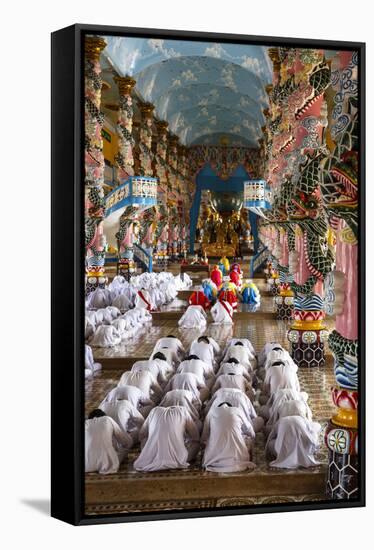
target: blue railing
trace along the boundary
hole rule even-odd
[[[145,176],[130,176],[125,182],[111,191],[105,198],[106,205],[105,216],[107,218],[111,216],[111,214],[130,205],[139,205],[141,209],[151,208],[157,204],[157,178]]]
[[[152,254],[148,252],[142,247],[134,242],[133,248],[134,250],[134,260],[142,265],[145,270],[151,273],[153,269],[153,267]]]
[[[251,258],[250,263],[250,278],[253,278],[256,271],[264,264],[268,257],[269,253],[267,247],[264,247],[256,254]]]

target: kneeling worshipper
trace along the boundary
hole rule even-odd
[[[142,449],[140,455],[134,462],[134,468],[138,471],[154,471],[168,469],[174,469],[187,468],[190,461],[194,459],[199,449],[199,440],[200,436],[199,431],[194,420],[191,416],[187,408],[183,406],[174,406],[164,407],[158,406],[153,409],[144,423],[139,435]]]
[[[231,284],[232,283],[237,287],[239,287],[241,282],[241,278],[239,272],[235,270],[231,270],[229,276]]]
[[[151,298],[151,296],[148,290],[144,288],[139,289],[135,297],[135,307],[138,308],[145,308],[146,310],[151,311],[155,309],[155,307]]]
[[[112,325],[101,325],[97,327],[93,336],[89,342],[92,347],[110,347],[115,346],[121,343],[122,338],[117,329]]]
[[[283,349],[281,344],[277,342],[269,342],[264,345],[264,346],[258,355],[258,365],[259,367],[263,367],[266,361],[266,359],[268,355],[274,348],[278,348]]]
[[[246,279],[244,283],[241,288],[241,298],[243,303],[255,305],[260,303],[260,293],[257,286],[249,279]]]
[[[86,299],[86,309],[97,309],[104,308],[109,305],[111,305],[111,292],[107,289],[97,288],[92,292],[90,293]]]
[[[184,373],[178,373],[173,376],[169,381],[165,389],[165,393],[171,390],[178,389],[183,389],[191,391],[202,403],[207,399],[209,395],[209,391],[205,382],[200,379],[193,373],[189,372]]]
[[[249,397],[253,402],[255,398],[255,394],[251,385],[242,375],[236,374],[232,372],[231,372],[217,376],[215,383],[212,389],[212,394],[214,394],[218,389],[223,388],[235,388],[239,389]]]
[[[200,419],[201,401],[195,397],[193,393],[188,390],[184,390],[178,389],[176,390],[172,390],[166,393],[163,398],[159,405],[160,407],[181,406],[186,407],[191,416],[195,422],[198,429],[201,431],[202,425]]]
[[[297,371],[297,366],[293,361],[288,351],[283,348],[279,346],[274,346],[268,353],[264,362],[261,367],[259,365],[256,373],[258,378],[264,379],[266,374],[266,370],[276,361],[282,361],[286,363],[294,363],[296,369]]]
[[[152,354],[150,358],[150,360],[155,360],[159,362],[162,360],[167,362],[168,367],[167,368],[173,372],[174,372],[174,365],[180,361],[174,361],[174,357],[175,355],[172,349],[170,348],[161,348],[160,350],[156,352],[152,352]],[[159,354],[160,354],[166,359],[161,359]]]
[[[189,305],[198,306],[200,306],[205,310],[209,309],[211,305],[211,301],[208,298],[203,289],[196,291],[192,292],[192,293],[189,298]]]
[[[270,464],[272,467],[292,469],[302,467],[306,468],[318,466],[320,464],[316,460],[314,454],[317,452],[319,444],[319,435],[321,430],[321,426],[318,422],[313,422],[300,415],[300,408],[295,405],[294,415],[289,414],[293,411],[288,408],[288,416],[281,417],[270,432],[265,450],[268,455],[277,457]]]
[[[136,386],[125,385],[123,386],[117,386],[110,391],[106,396],[99,406],[100,410],[104,408],[106,403],[115,403],[119,400],[125,400],[129,402],[141,413],[144,418],[148,415],[150,411],[156,404]]]
[[[308,401],[308,394],[305,392],[299,392],[293,389],[280,389],[271,395],[266,405],[260,408],[259,413],[263,418],[267,419],[267,427],[272,427],[278,420],[280,416],[280,412],[284,404],[290,401],[303,401],[305,405],[306,415],[306,419],[312,420],[312,413],[307,403]]]
[[[180,339],[175,336],[171,334],[167,336],[159,339],[156,343],[154,347],[153,352],[159,351],[163,348],[171,349],[174,355],[173,360],[176,361],[180,361],[185,354],[185,350],[183,345]]]
[[[216,374],[218,376],[222,374],[227,374],[231,372],[237,375],[241,375],[250,383],[252,383],[252,379],[249,373],[247,368],[243,365],[239,363],[239,361],[235,358],[231,358],[226,362],[222,362]]]
[[[263,393],[270,395],[281,389],[293,389],[299,392],[300,390],[300,386],[297,374],[297,366],[285,361],[274,361],[266,370],[266,372],[263,387]]]
[[[167,362],[165,356],[159,352],[155,353],[156,360],[153,359],[141,361],[137,361],[132,365],[131,372],[151,372],[151,373],[162,389],[168,381],[170,377],[174,371]],[[161,361],[157,361],[160,357],[164,359]]]
[[[218,290],[215,284],[209,279],[203,279],[202,284],[202,289],[205,295],[209,301],[209,308],[211,304],[217,297]]]
[[[210,274],[210,277],[213,283],[216,285],[217,289],[220,289],[221,285],[222,285],[223,279],[222,273],[219,268],[218,265],[214,265],[212,270]]]
[[[234,310],[229,302],[221,301],[217,301],[215,305],[210,310],[213,320],[214,324],[233,324],[233,314]]]
[[[89,345],[85,344],[85,378],[91,378],[102,369],[102,365],[101,364],[94,361],[92,349]]]
[[[254,468],[255,464],[251,460],[251,451],[255,434],[252,424],[245,416],[240,408],[232,407],[228,402],[223,402],[211,410],[205,420],[201,440],[206,445],[203,457],[202,465],[206,470],[216,472],[233,472],[242,471],[250,468]]]
[[[116,400],[112,400],[105,403],[101,404],[101,410],[107,415],[113,419],[123,431],[131,436],[133,441],[133,444],[137,442],[139,432],[144,422],[144,418],[137,408],[135,407],[127,400],[118,399]]]
[[[100,474],[107,474],[116,473],[128,450],[132,447],[133,443],[132,437],[123,431],[113,419],[108,416],[100,409],[96,409],[90,413],[89,417],[85,422],[85,472],[97,472]]]
[[[237,343],[242,343],[244,347],[248,348],[253,356],[255,356],[256,355],[254,346],[253,345],[249,339],[245,338],[231,338],[228,343],[227,346],[227,348],[236,344]]]
[[[206,336],[200,336],[191,343],[190,349],[190,353],[197,356],[200,360],[204,361],[207,365],[213,366],[215,361],[216,346],[218,346],[214,340]]]
[[[238,388],[221,388],[215,392],[210,400],[205,407],[206,417],[211,409],[217,407],[220,403],[225,402],[229,403],[232,406],[241,409],[246,418],[251,422],[255,432],[262,431],[264,424],[264,419],[258,416],[252,403],[248,396]]]
[[[255,357],[249,349],[249,348],[244,346],[241,342],[236,342],[235,344],[230,346],[227,348],[222,361],[226,362],[230,359],[233,358],[237,359],[240,364],[247,368],[247,370],[253,371],[255,369],[257,362]]]
[[[189,306],[178,322],[178,325],[182,328],[187,328],[192,329],[194,328],[202,330],[206,327],[206,314],[204,310],[201,306],[197,305],[196,306],[192,305],[193,306]]]
[[[208,364],[201,360],[195,355],[189,355],[185,360],[180,363],[177,369],[177,373],[183,373],[190,372],[194,374],[198,377],[199,381],[205,384],[209,389],[212,385],[214,377],[214,373],[213,366]]]
[[[130,385],[138,387],[141,391],[155,403],[158,403],[162,397],[163,391],[162,389],[153,375],[150,371],[140,371],[136,372],[128,371],[123,373],[118,384],[120,386]]]

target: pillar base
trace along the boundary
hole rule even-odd
[[[293,318],[294,304],[293,291],[282,291],[281,289],[279,296],[274,297],[275,306],[276,320],[290,320]]]
[[[87,296],[98,288],[105,289],[108,279],[105,274],[103,270],[98,271],[98,270],[93,271],[91,267],[90,270],[86,272],[85,281],[85,295]]]
[[[327,427],[325,435],[325,441],[328,448],[329,458],[328,476],[327,483],[327,493],[328,497],[335,500],[348,499],[354,499],[359,497],[358,485],[359,465],[357,452],[358,442],[358,433],[356,429],[345,429],[330,422]]]

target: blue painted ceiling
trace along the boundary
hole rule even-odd
[[[187,145],[200,143],[209,144],[221,143],[223,137],[227,145],[240,144],[252,147],[257,147],[262,134],[261,127],[264,123],[263,110],[267,105],[265,86],[272,81],[272,71],[266,48],[258,46],[196,42],[177,40],[147,39],[104,36],[107,44],[104,54],[119,74],[133,76],[137,82],[136,87],[142,98],[153,103],[157,117],[168,121],[170,130],[180,137],[182,143]]]

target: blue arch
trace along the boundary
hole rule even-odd
[[[239,165],[228,180],[223,180],[218,177],[209,164],[206,164],[196,176],[196,189],[190,213],[190,253],[194,254],[194,248],[196,229],[199,214],[201,199],[201,194],[203,190],[209,190],[215,192],[240,192],[244,190],[243,182],[246,180],[251,179],[243,165]]]

